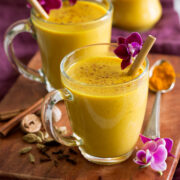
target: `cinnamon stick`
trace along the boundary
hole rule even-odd
[[[42,98],[39,100],[27,109],[15,117],[10,120],[6,123],[0,127],[0,135],[2,136],[6,136],[14,127],[18,125],[23,117],[28,114],[37,112],[37,111],[41,109],[41,105],[43,101],[43,98]]]
[[[46,19],[50,18],[49,17],[49,16],[40,4],[37,0],[28,0],[28,1],[31,5],[40,15]]]
[[[6,121],[8,119],[12,118],[17,115],[25,109],[17,109],[15,110],[4,112],[0,112],[0,119],[1,123],[2,121]]]
[[[142,48],[135,60],[128,72],[128,75],[132,75],[136,74],[136,73],[143,62],[146,56],[147,56],[153,45],[156,40],[156,38],[151,35],[150,34],[144,43]]]

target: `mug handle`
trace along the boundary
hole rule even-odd
[[[54,90],[46,95],[44,99],[44,101],[42,105],[41,116],[42,122],[44,127],[49,135],[55,139],[58,142],[67,146],[77,146],[82,145],[82,140],[78,137],[73,135],[68,137],[66,136],[65,138],[64,133],[59,133],[53,124],[52,112],[53,106],[57,103],[61,101],[71,101],[73,100],[73,96],[69,90],[65,89],[60,89],[58,90]]]
[[[21,63],[19,59],[16,56],[14,52],[13,43],[12,43],[14,39],[16,36],[17,35],[23,32],[28,32],[33,35],[35,34],[33,30],[32,25],[30,21],[31,20],[26,19],[24,20],[20,20],[11,25],[7,30],[5,34],[4,45],[5,52],[8,57],[8,59],[17,70],[23,75],[27,78],[31,80],[35,80],[35,81],[44,83],[44,78],[43,78],[41,70],[36,70],[32,69]]]

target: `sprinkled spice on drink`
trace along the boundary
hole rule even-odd
[[[86,59],[81,61],[80,61],[69,68],[67,72],[69,74],[71,74],[71,77],[76,80],[87,84],[96,85],[110,85],[122,83],[127,82],[133,79],[137,76],[141,74],[143,71],[143,67],[139,69],[138,73],[134,76],[127,76],[127,73],[130,67],[130,66],[122,70],[121,67],[120,69],[122,60],[120,58],[116,57],[97,57],[95,58]]]

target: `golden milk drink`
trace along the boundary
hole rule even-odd
[[[117,57],[95,57],[89,58],[87,55],[87,58],[78,61],[74,63],[65,70],[70,79],[62,77],[63,85],[73,94],[73,101],[67,101],[66,103],[69,116],[74,133],[82,139],[81,150],[94,157],[110,158],[121,156],[132,151],[136,143],[139,136],[143,121],[146,107],[148,90],[148,73],[144,71],[145,65],[141,67],[135,76],[128,76],[127,74],[129,67],[124,70],[121,70],[121,60]]]
[[[39,47],[41,52],[43,71],[49,83],[55,88],[61,88],[61,83],[58,79],[60,72],[59,68],[62,58],[67,54],[73,50],[86,45],[90,44],[106,42],[110,42],[111,32],[111,14],[113,13],[108,11],[107,7],[103,6],[99,3],[91,1],[77,1],[76,5],[70,6],[68,1],[64,1],[63,6],[59,9],[55,9],[51,10],[49,15],[50,19],[46,20],[38,18],[32,13],[32,17],[31,17]]]

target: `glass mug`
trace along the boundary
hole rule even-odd
[[[131,154],[138,139],[143,122],[147,102],[148,88],[148,72],[149,64],[147,58],[144,67],[144,71],[139,76],[132,80],[124,83],[108,85],[95,85],[83,83],[73,79],[72,77],[67,74],[67,69],[77,62],[87,58],[100,57],[115,57],[114,50],[117,46],[117,44],[105,44],[95,44],[80,48],[72,52],[64,57],[60,66],[61,76],[61,80],[63,84],[63,89],[55,90],[46,95],[43,103],[41,116],[43,124],[48,133],[58,142],[68,146],[78,146],[83,156],[89,161],[100,164],[113,164],[121,162],[127,159]],[[67,109],[68,115],[73,132],[71,137],[58,133],[57,129],[52,119],[52,109],[54,105],[60,101],[64,101]]]
[[[89,2],[93,2],[107,10],[106,14],[101,18],[84,23],[66,24],[59,24],[47,21],[43,19],[36,14],[34,10],[31,11],[30,19],[18,21],[10,26],[5,34],[4,47],[9,60],[18,70],[22,74],[26,77],[32,80],[45,83],[48,91],[50,91],[55,88],[61,88],[61,82],[56,78],[60,75],[59,67],[60,61],[65,55],[78,48],[82,47],[86,45],[97,43],[103,43],[101,42],[109,43],[111,38],[112,18],[112,14],[113,8],[110,0],[102,0],[100,3],[99,0],[92,0]],[[37,40],[41,55],[42,61],[42,69],[37,71],[26,66],[21,63],[14,53],[12,42],[16,35],[22,32],[28,32],[32,34]]]

